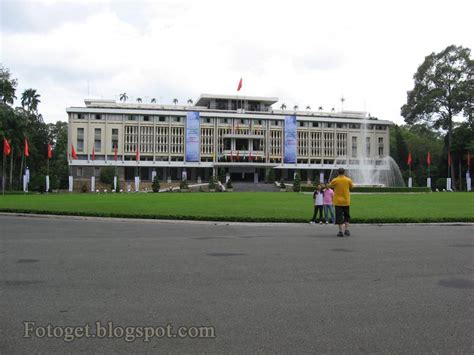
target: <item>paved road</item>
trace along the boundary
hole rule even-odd
[[[307,352],[360,353],[409,352],[469,353],[473,351],[474,318],[473,309],[474,239],[472,226],[353,226],[353,237],[336,239],[334,227],[314,225],[239,225],[98,220],[65,218],[17,217],[0,215],[0,332],[0,354],[37,352],[48,353],[129,353],[150,352],[173,353],[296,353]],[[24,331],[23,321],[36,321],[34,330],[41,337],[41,326],[79,326],[110,321],[116,326],[173,326],[173,333],[178,326],[215,326],[215,339],[152,338],[148,343],[140,339],[133,342],[116,339],[83,338],[68,342],[55,338],[22,338]]]

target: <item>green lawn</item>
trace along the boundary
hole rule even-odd
[[[0,196],[0,212],[23,212],[57,214],[149,218],[198,219],[207,220],[297,222],[307,222],[312,214],[312,199],[310,194],[291,193],[238,193],[197,193],[123,194],[57,194],[41,195],[37,194]],[[474,222],[474,193],[444,193],[398,194],[352,194],[351,214],[354,222],[430,222],[455,221]]]

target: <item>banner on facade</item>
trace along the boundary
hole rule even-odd
[[[185,155],[185,160],[188,162],[198,162],[200,159],[200,117],[199,112],[193,112],[187,112],[186,128]]]
[[[297,134],[296,115],[290,116],[285,116],[284,139],[284,163],[297,163]]]

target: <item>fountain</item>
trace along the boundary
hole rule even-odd
[[[355,185],[360,186],[391,187],[405,187],[405,183],[400,170],[397,164],[392,157],[388,156],[380,157],[370,157],[367,144],[367,127],[365,123],[362,126],[362,149],[358,149],[358,154],[357,158],[352,158],[342,157],[335,159],[334,163],[335,169],[331,170],[330,179],[334,178],[337,174],[337,169],[343,166],[346,170],[346,175],[352,179]]]

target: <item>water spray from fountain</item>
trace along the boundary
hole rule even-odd
[[[343,166],[346,170],[346,175],[352,179],[355,185],[360,186],[396,187],[404,187],[405,183],[399,167],[392,157],[388,156],[379,157],[371,154],[371,150],[370,137],[367,133],[367,124],[363,123],[361,128],[362,136],[362,149],[358,149],[357,158],[350,159],[346,157],[337,158],[334,162],[336,169],[331,170],[330,179],[336,177],[338,168]]]

